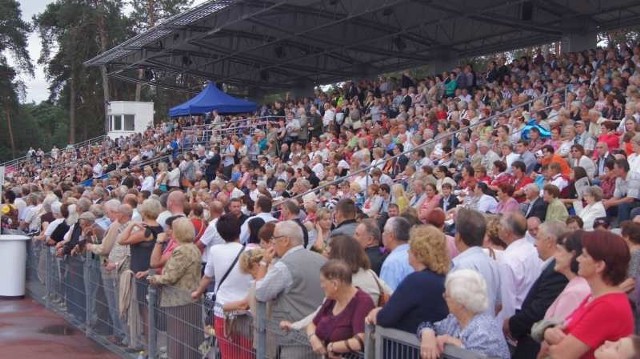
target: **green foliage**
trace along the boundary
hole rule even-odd
[[[133,31],[140,33],[145,31],[159,23],[162,20],[178,14],[190,8],[193,4],[193,0],[127,0],[127,4],[132,7],[133,10],[130,16]]]
[[[0,58],[4,60],[4,55],[5,49],[9,51],[17,62],[19,69],[27,72],[33,75],[33,66],[27,48],[27,35],[31,30],[30,25],[22,20],[20,6],[18,2],[14,0],[0,0]]]

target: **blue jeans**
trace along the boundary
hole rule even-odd
[[[113,327],[113,332],[116,337],[126,342],[127,340],[126,331],[120,318],[119,312],[118,285],[117,269],[109,272],[104,269],[104,267],[101,267],[101,271],[104,289],[105,294],[110,317]]]
[[[632,214],[632,210],[636,209],[640,204],[640,202],[636,201],[629,203],[622,203],[617,206],[617,212],[618,224],[626,220],[632,219],[633,218]]]
[[[90,316],[89,323],[92,326],[96,324],[98,319],[96,310],[96,299],[98,290],[101,283],[100,263],[98,259],[91,258],[91,256],[85,260],[85,269],[84,282],[85,292],[88,300],[86,309]]]
[[[630,217],[629,219],[633,220],[636,216],[640,215],[640,207],[635,207],[637,208],[633,208],[630,213]]]

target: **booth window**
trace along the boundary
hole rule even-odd
[[[124,118],[124,131],[134,131],[135,129],[135,115],[126,115],[125,113]]]
[[[122,129],[122,116],[120,115],[112,115],[111,118],[111,131],[121,131]]]
[[[111,115],[110,127],[110,131],[135,131],[135,115],[123,114],[125,115]]]

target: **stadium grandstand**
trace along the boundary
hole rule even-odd
[[[201,89],[160,82],[169,73],[233,86],[254,98],[283,91],[292,92],[250,114],[203,113],[176,118],[129,137],[97,139],[47,153],[38,150],[7,164],[2,221],[3,232],[32,235],[27,272],[29,294],[122,357],[177,358],[636,358],[639,354],[636,305],[640,250],[640,44],[596,47],[597,32],[637,24],[640,6],[636,1],[348,1],[344,0],[236,1],[211,1],[175,17],[86,62],[88,66],[105,66],[114,78],[194,92]],[[546,51],[509,59],[498,52],[560,41],[559,52]],[[415,78],[409,70],[394,78],[383,74],[429,64],[433,74]],[[482,70],[458,59],[497,52]],[[341,82],[327,91],[314,85]],[[138,80],[141,67],[147,75]]]

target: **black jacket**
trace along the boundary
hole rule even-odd
[[[526,217],[527,219],[532,217],[536,217],[540,219],[542,221],[544,221],[546,217],[547,208],[548,204],[541,197],[537,197],[535,201],[531,204],[530,203],[531,209],[526,212],[525,211]]]
[[[453,208],[454,208],[461,203],[460,202],[456,196],[452,194],[446,199],[447,205],[446,207],[447,211]],[[438,203],[439,208],[440,208],[444,209],[445,199],[444,195],[439,201],[439,205]]]
[[[532,286],[524,300],[521,309],[517,311],[509,320],[509,325],[512,337],[519,341],[512,359],[535,359],[540,348],[540,344],[536,342],[530,337],[530,333],[532,325],[543,318],[547,310],[567,285],[568,281],[566,277],[554,270],[556,260],[552,260],[546,267]]]
[[[371,268],[378,276],[380,275],[381,267],[386,257],[382,252],[380,246],[371,247],[364,249],[370,261]]]

